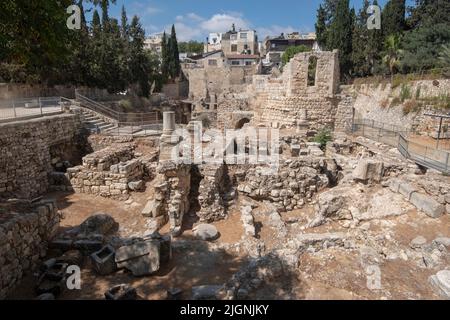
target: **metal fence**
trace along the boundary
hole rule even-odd
[[[120,126],[146,126],[151,125],[158,124],[162,122],[157,111],[148,112],[144,113],[129,113],[119,112],[105,105],[95,101],[91,99],[76,92],[76,101],[83,107],[93,111],[109,118],[114,121]]]
[[[362,119],[355,121],[352,126],[352,133],[363,136],[368,138],[397,148],[404,157],[410,159],[419,164],[425,167],[431,168],[446,173],[450,173],[450,153],[446,151],[437,149],[415,142],[408,138],[409,130],[398,126],[371,121],[373,120]]]
[[[46,115],[60,113],[62,110],[63,101],[61,97],[37,97],[35,98],[28,98],[9,100],[4,100],[0,101],[0,121],[11,121],[16,119],[29,118],[37,117]]]

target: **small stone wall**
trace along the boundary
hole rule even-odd
[[[0,124],[0,198],[4,197],[7,198],[11,197],[26,198],[34,197],[42,194],[46,192],[49,186],[48,175],[53,171],[52,164],[52,154],[51,150],[57,150],[56,146],[61,145],[78,145],[80,131],[82,124],[79,116],[74,114],[65,114],[61,115],[51,116],[36,119]],[[63,154],[60,150],[58,154]]]
[[[82,165],[67,169],[67,178],[74,191],[78,193],[84,193],[116,198],[121,199],[128,198],[129,191],[135,189],[138,184],[143,185],[142,179],[144,174],[144,165],[140,159],[134,159],[134,145],[127,144],[125,145],[114,145],[85,156]]]
[[[333,184],[338,177],[338,168],[334,159],[307,156],[294,160],[288,160],[280,161],[280,165],[277,175],[264,175],[265,167],[257,167],[249,168],[246,173],[244,182],[239,184],[238,190],[252,198],[259,200],[268,200],[274,203],[277,208],[280,212],[301,208],[314,194]]]
[[[198,199],[200,206],[200,210],[196,213],[201,222],[214,222],[226,218],[228,206],[228,202],[234,200],[234,193],[229,180],[227,166],[223,164],[217,165],[212,165],[205,164],[198,167],[202,178],[199,185]]]
[[[59,226],[60,219],[60,215],[55,203],[46,201],[39,204],[35,207],[31,208],[7,208],[0,205],[0,299],[4,299],[26,273],[32,271],[38,266],[40,258],[43,258],[46,254],[49,240],[54,236]]]

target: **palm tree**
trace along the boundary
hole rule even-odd
[[[391,35],[386,38],[384,46],[385,50],[383,58],[383,62],[389,69],[391,77],[391,84],[392,82],[395,69],[397,69],[400,63],[400,60],[403,53],[403,50],[400,49],[400,38],[396,35]]]

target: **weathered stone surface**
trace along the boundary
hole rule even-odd
[[[436,294],[440,295],[442,298],[446,299],[450,299],[450,270],[442,270],[437,273],[437,274],[430,276],[429,281],[429,282]]]
[[[49,187],[49,176],[54,170],[51,164],[52,158],[60,157],[55,150],[50,150],[56,140],[59,144],[76,145],[79,131],[82,125],[79,115],[71,114],[64,114],[62,115],[48,116],[41,118],[0,124],[0,153],[2,163],[0,177],[0,197],[4,197],[33,198],[46,192]]]
[[[142,215],[147,217],[151,217],[155,218],[163,214],[164,214],[164,207],[162,202],[158,200],[154,199],[148,201],[146,205],[142,211]]]
[[[62,262],[66,263],[70,265],[77,265],[81,267],[83,263],[83,255],[81,251],[79,250],[71,250],[67,251],[62,255],[55,260],[58,262]]]
[[[40,263],[40,259],[46,255],[48,247],[47,245],[54,236],[59,226],[61,216],[54,202],[48,201],[44,201],[31,206],[27,209],[15,210],[16,214],[10,216],[1,214],[2,218],[0,222],[0,299],[4,299],[22,278],[24,274],[29,273],[36,270]],[[49,263],[47,269],[54,265],[56,262],[53,258]],[[2,210],[6,209],[2,205]]]
[[[245,234],[249,236],[254,237],[256,233],[254,223],[254,218],[251,212],[252,210],[251,206],[246,206],[241,208],[241,221],[242,219]]]
[[[101,275],[107,275],[113,273],[117,267],[115,261],[115,250],[112,246],[108,245],[90,255],[93,267],[96,272]]]
[[[119,225],[114,219],[114,218],[107,214],[99,212],[88,218],[79,226],[81,233],[88,234],[99,234],[104,235],[111,234],[117,232]]]
[[[35,299],[38,300],[55,300],[55,296],[51,293],[44,293],[40,295]]]
[[[417,192],[417,189],[411,185],[407,183],[400,183],[398,187],[398,192],[404,196],[407,200],[411,200],[411,197],[414,192]]]
[[[427,242],[426,238],[425,238],[422,236],[418,236],[412,240],[410,244],[411,248],[420,248],[424,246]]]
[[[198,286],[192,287],[192,299],[195,300],[216,300],[220,289],[224,286],[220,285],[201,285],[203,286]]]
[[[126,284],[121,284],[113,287],[104,293],[106,300],[136,300],[137,298],[137,293],[136,289]]]
[[[417,192],[415,192],[411,194],[410,200],[412,204],[429,216],[433,218],[437,218],[441,216],[445,213],[445,207],[441,204],[439,203],[431,197]]]
[[[343,246],[345,238],[346,238],[344,233],[337,232],[335,233],[330,233],[312,234],[314,233],[306,234],[301,234],[296,237],[296,242],[299,248],[307,249],[309,247],[313,247],[318,250],[333,246]]]
[[[210,224],[199,224],[193,228],[193,232],[194,236],[202,240],[209,241],[214,240],[218,238],[219,234],[215,226],[214,226]]]
[[[149,275],[159,270],[160,266],[160,245],[158,241],[150,240],[152,241],[142,241],[126,246],[119,248],[116,252],[115,260],[118,268],[125,268],[131,271],[134,276],[140,276]]]
[[[143,189],[144,189],[145,184],[143,180],[137,180],[139,181],[134,181],[128,182],[128,188],[133,191],[139,191]]]
[[[359,180],[365,182],[380,182],[383,175],[383,169],[384,167],[382,162],[368,159],[361,159],[352,174],[355,180]]]

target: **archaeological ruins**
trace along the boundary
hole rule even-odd
[[[0,299],[6,299],[301,299],[450,299],[450,163],[448,150],[434,148],[438,120],[426,114],[435,112],[431,105],[418,112],[404,115],[398,107],[383,109],[380,105],[398,95],[399,88],[379,85],[339,85],[339,51],[299,52],[282,70],[262,75],[254,64],[241,68],[228,67],[206,62],[202,65],[182,64],[189,85],[184,98],[162,101],[158,110],[148,118],[117,120],[108,109],[108,105],[79,91],[74,99],[61,99],[58,112],[38,117],[20,118],[0,122]],[[437,81],[423,80],[411,83],[413,93],[419,86],[422,97],[432,97],[450,91],[450,79]],[[71,277],[79,269],[81,282],[79,288],[68,287]],[[417,141],[430,142],[426,150]]]

